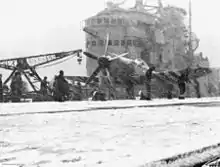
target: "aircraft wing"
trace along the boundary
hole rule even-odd
[[[210,68],[204,67],[198,67],[196,68],[190,68],[184,69],[179,71],[180,74],[187,73],[185,72],[189,71],[189,76],[188,74],[189,79],[196,79],[207,75],[213,72],[212,71]]]
[[[153,72],[152,78],[153,76],[153,78],[165,81],[168,81],[174,84],[176,84],[178,82],[178,78],[183,74],[189,73],[188,74],[188,78],[189,80],[193,80],[199,78],[203,76],[205,76],[211,73],[213,71],[209,68],[202,67],[199,67],[195,68],[188,68],[181,70],[168,71],[158,72]]]
[[[163,72],[153,72],[152,77],[153,78],[161,80],[159,81],[163,81],[167,82],[167,81],[172,83],[173,84],[177,84],[179,75],[176,73],[172,71],[165,71]]]

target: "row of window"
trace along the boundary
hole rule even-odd
[[[92,25],[105,24],[121,25],[124,25],[125,24],[125,20],[121,18],[111,17],[96,17],[98,18],[93,18],[86,20],[86,26]]]
[[[136,40],[109,40],[109,41],[108,45],[111,46],[131,46],[140,47],[142,46],[140,41]],[[88,40],[86,43],[86,47],[93,46],[103,46],[105,45],[105,41],[103,40],[97,40],[99,41],[94,40],[90,41]]]

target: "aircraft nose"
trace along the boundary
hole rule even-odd
[[[109,66],[110,62],[108,58],[106,57],[100,57],[98,60],[98,62],[99,66],[105,68]]]

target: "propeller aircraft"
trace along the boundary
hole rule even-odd
[[[146,99],[150,99],[150,93],[151,95],[150,86],[151,79],[155,79],[160,82],[164,83],[166,85],[176,85],[179,89],[180,95],[184,95],[186,83],[192,81],[190,80],[195,80],[200,77],[207,75],[212,72],[210,68],[199,67],[195,68],[188,68],[181,70],[176,70],[157,72],[154,66],[149,66],[144,60],[140,59],[132,59],[125,57],[129,53],[117,54],[108,52],[108,42],[105,42],[105,49],[103,55],[98,55],[94,53],[88,52],[87,51],[83,52],[86,56],[97,61],[98,66],[87,80],[85,85],[89,84],[101,71],[101,76],[106,76],[110,85],[113,91],[114,97],[116,100],[116,96],[115,83],[118,82],[126,86],[126,91],[129,98],[134,99],[134,86],[137,84],[143,84],[143,76],[144,78],[144,85],[145,83],[148,98]],[[172,91],[173,87],[167,86],[168,92]],[[109,35],[108,33],[106,41],[109,41]]]

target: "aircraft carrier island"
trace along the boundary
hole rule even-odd
[[[144,4],[142,0],[136,0],[135,6],[128,8],[121,7],[125,1],[119,3],[115,3],[108,1],[105,9],[99,12],[95,15],[85,20],[84,26],[86,51],[99,55],[103,55],[105,51],[106,35],[109,34],[107,52],[118,54],[129,53],[125,57],[133,59],[141,59],[145,61],[149,67],[154,66],[156,67],[156,71],[175,71],[182,70],[188,67],[194,68],[199,67],[210,67],[208,58],[203,56],[202,52],[197,52],[197,48],[199,47],[199,38],[192,32],[191,23],[185,25],[185,20],[190,19],[190,11],[188,15],[186,10],[182,8],[174,6],[164,6],[160,0],[154,5],[149,5],[146,0]],[[186,97],[194,97],[219,96],[219,70],[215,69],[212,69],[212,73],[193,79],[187,86],[186,93]],[[171,87],[174,96],[178,94],[178,88],[170,83],[162,82],[152,79],[152,97],[162,97],[166,96],[167,89]],[[97,61],[87,57],[86,63],[87,75],[90,77],[97,66]],[[124,97],[125,90],[125,86],[122,84],[117,84],[118,96]],[[144,84],[137,84],[135,87],[135,95],[141,89],[145,89]]]

